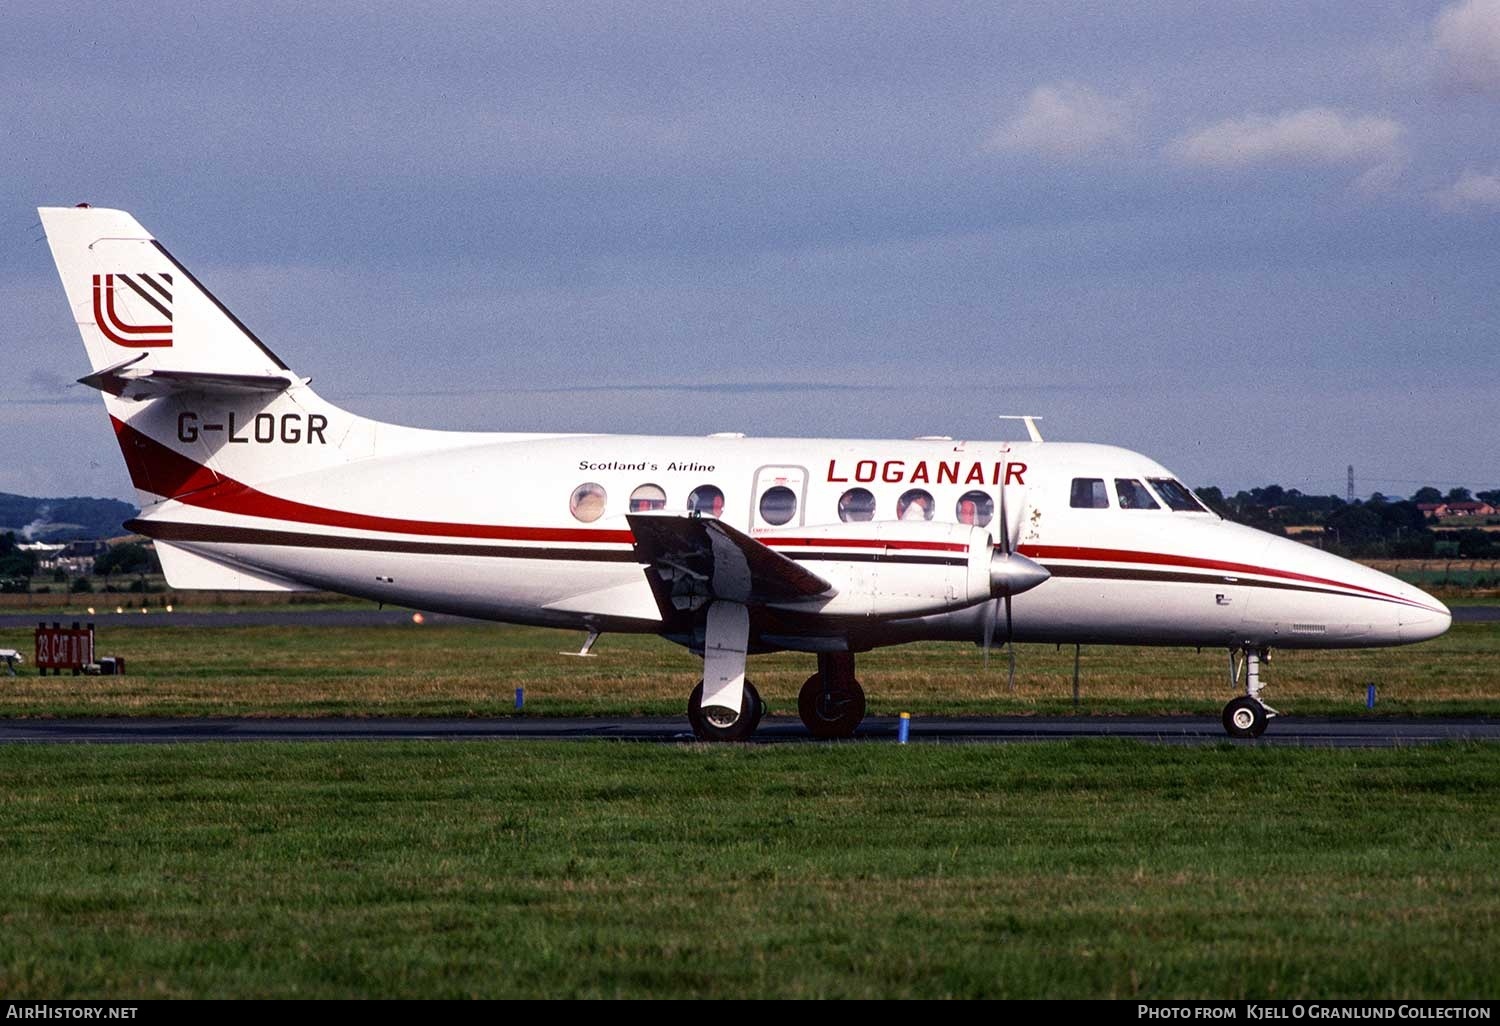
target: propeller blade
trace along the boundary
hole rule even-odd
[[[984,668],[988,670],[996,620],[999,614],[998,599],[991,599],[986,610],[985,621],[983,627],[983,640]]]
[[[1027,511],[1024,490],[1016,489],[1021,492],[1017,500],[1010,499],[1007,493],[1011,491],[1014,486],[1002,486],[1000,490],[1000,513],[1001,523],[1000,532],[1004,540],[1002,550],[1006,554],[1017,552],[1020,547],[1022,530]]]
[[[1012,598],[1008,593],[1004,600],[1006,620],[1006,643],[1009,659],[1008,690],[1014,691],[1015,685],[1016,658],[1013,639]]]
[[[1002,485],[1000,492],[1000,517],[1000,540],[1002,553],[1006,555],[1010,554],[1009,523],[1007,515],[1007,507],[1006,488]]]

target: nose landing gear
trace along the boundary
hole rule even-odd
[[[1255,738],[1264,733],[1270,717],[1278,715],[1277,711],[1265,704],[1260,696],[1263,687],[1259,673],[1260,660],[1270,661],[1269,649],[1247,647],[1230,650],[1230,679],[1232,685],[1238,686],[1242,665],[1240,659],[1242,653],[1246,695],[1228,702],[1223,711],[1222,721],[1228,735],[1238,738]]]
[[[1223,722],[1226,730],[1232,737],[1247,738],[1257,737],[1264,732],[1268,722],[1268,716],[1265,708],[1258,700],[1247,697],[1241,697],[1233,700],[1226,705],[1223,712]]]

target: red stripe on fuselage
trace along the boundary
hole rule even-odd
[[[347,529],[432,536],[535,541],[633,543],[633,535],[627,530],[547,528],[437,522],[371,515],[324,508],[270,495],[237,481],[214,475],[211,471],[112,417],[135,486],[192,506],[241,515]]]

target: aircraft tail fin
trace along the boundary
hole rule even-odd
[[[297,488],[327,472],[380,455],[389,456],[461,445],[468,436],[380,423],[350,412],[322,399],[128,212],[84,206],[43,208],[38,212],[89,359],[91,372],[78,380],[100,392],[143,509],[209,489],[248,494],[259,489],[292,498]],[[186,572],[207,579],[223,576],[200,568]],[[289,494],[276,485],[282,481],[298,481]]]
[[[85,206],[40,208],[43,227],[95,374],[135,359],[136,370],[256,376],[290,375],[287,366],[186,269],[129,212]]]
[[[100,391],[143,508],[213,485],[257,486],[278,478],[317,473],[373,454],[378,426],[322,400],[128,212],[82,206],[39,210],[47,238],[92,369],[78,381]]]

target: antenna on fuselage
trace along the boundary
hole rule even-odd
[[[1043,438],[1036,426],[1036,422],[1044,418],[1038,415],[997,415],[997,419],[1006,420],[1019,420],[1023,422],[1031,442],[1042,442]]]

